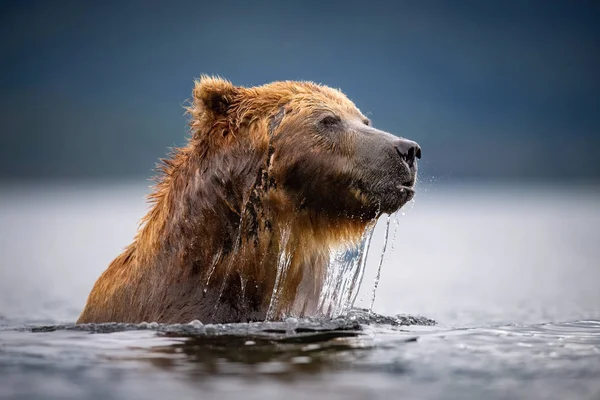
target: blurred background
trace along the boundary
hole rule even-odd
[[[6,180],[122,179],[147,177],[166,147],[184,144],[187,125],[182,106],[190,95],[194,78],[204,73],[220,75],[239,85],[257,85],[276,80],[310,80],[341,88],[381,129],[418,140],[424,149],[422,175],[442,180],[482,179],[567,181],[596,180],[600,177],[600,7],[597,1],[558,2],[548,1],[481,2],[409,1],[386,2],[344,1],[207,1],[141,2],[22,1],[2,3],[0,26],[1,92],[0,177]]]
[[[419,193],[414,207],[402,221],[395,245],[396,255],[382,275],[380,310],[422,312],[452,320],[450,312],[477,304],[488,307],[481,297],[492,296],[500,309],[521,278],[527,278],[514,297],[515,304],[543,294],[585,296],[576,306],[597,309],[598,251],[600,148],[600,9],[598,1],[555,2],[551,1],[455,2],[435,1],[193,1],[145,2],[20,1],[2,2],[0,7],[0,252],[5,256],[0,268],[0,315],[72,320],[76,317],[95,278],[130,240],[146,207],[144,199],[156,162],[170,147],[185,144],[188,123],[183,108],[197,76],[216,73],[238,85],[257,85],[276,80],[310,80],[341,88],[379,128],[418,141],[423,148]],[[474,301],[473,287],[481,287],[479,299]],[[436,314],[445,303],[448,313]],[[396,291],[399,285],[413,290]]]

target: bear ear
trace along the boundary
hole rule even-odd
[[[196,80],[193,92],[193,96],[196,107],[214,117],[223,116],[227,114],[231,104],[239,89],[234,86],[228,81],[219,77],[212,77],[204,75],[198,80]]]

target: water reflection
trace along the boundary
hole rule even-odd
[[[350,338],[346,334],[340,337],[323,340],[312,337],[318,341],[304,340],[300,342],[287,339],[250,338],[233,335],[223,335],[221,336],[203,336],[189,337],[180,342],[164,346],[154,347],[148,350],[149,356],[140,358],[156,367],[168,370],[184,370],[195,378],[203,377],[208,379],[215,375],[247,375],[264,374],[287,380],[306,374],[316,374],[325,370],[335,369],[359,359],[366,357],[366,352],[372,347],[355,336]]]
[[[420,317],[389,317],[371,314],[364,310],[354,310],[349,317],[332,320],[295,320],[246,324],[204,325],[197,323],[172,325],[138,324],[61,325],[29,328],[0,329],[0,341],[11,345],[0,348],[0,388],[7,387],[23,399],[43,397],[50,386],[71,387],[68,398],[82,398],[79,388],[95,395],[87,398],[131,398],[130,394],[163,398],[184,393],[195,399],[199,390],[216,395],[208,398],[238,398],[251,392],[257,398],[278,398],[280,389],[298,388],[296,398],[330,399],[331,389],[338,394],[337,398],[366,398],[368,393],[385,393],[386,398],[441,398],[440,393],[452,393],[445,398],[480,398],[503,399],[508,392],[511,398],[592,398],[598,391],[597,377],[600,370],[600,321],[592,320],[530,325],[516,324],[456,329],[442,326],[404,326],[412,322],[430,324],[434,322]]]
[[[406,325],[432,325],[434,321],[421,317],[402,316],[388,317],[371,313],[363,309],[353,309],[347,316],[335,319],[289,319],[285,321],[211,325],[204,325],[197,321],[187,324],[161,324],[153,323],[131,324],[95,324],[39,326],[26,329],[37,335],[44,336],[46,340],[54,341],[53,346],[58,348],[56,339],[64,338],[63,334],[70,335],[87,348],[91,343],[100,350],[97,356],[115,366],[123,367],[130,363],[157,368],[164,372],[183,372],[184,376],[202,380],[217,376],[236,376],[241,377],[272,376],[276,379],[290,380],[325,371],[334,372],[353,370],[380,370],[373,365],[373,358],[378,361],[374,364],[379,365],[381,360],[388,360],[380,353],[396,349],[404,343],[416,341],[414,333],[404,331]],[[394,373],[402,373],[407,369],[403,362],[385,363],[385,370],[392,364]],[[380,341],[380,334],[390,335],[393,340]],[[94,334],[86,338],[80,335],[87,333]]]

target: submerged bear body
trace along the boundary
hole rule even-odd
[[[324,283],[330,271],[332,253],[359,246],[367,230],[381,214],[394,212],[413,197],[417,160],[422,152],[416,143],[375,129],[348,98],[338,90],[307,82],[277,82],[253,88],[237,87],[219,78],[203,77],[195,86],[190,109],[192,135],[187,146],[176,150],[170,158],[163,161],[162,173],[151,197],[152,205],[131,245],[111,263],[95,284],[77,323],[106,322],[144,322],[184,323],[196,319],[206,323],[244,322],[295,316],[332,315],[333,305],[324,300]],[[350,305],[348,293],[336,293],[337,298],[344,295]]]

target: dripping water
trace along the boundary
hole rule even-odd
[[[206,281],[205,286],[208,286],[209,283],[213,273],[214,273],[217,263],[219,260],[221,256],[222,250],[220,247],[213,257],[209,271]],[[206,289],[204,289],[204,292],[206,292]]]
[[[288,249],[288,245],[291,233],[291,228],[287,227],[282,231],[279,249],[279,254],[276,272],[275,282],[267,311],[266,318],[267,321],[272,320],[276,315],[276,309],[280,294],[282,285],[282,283],[285,279],[286,274],[292,258],[293,252]]]
[[[326,277],[321,292],[318,304],[318,313],[320,316],[333,318],[348,312],[353,305],[359,290],[366,265],[366,260],[369,246],[374,226],[374,222],[365,229],[359,244],[347,244],[330,250],[330,257],[326,272]]]
[[[240,274],[240,284],[241,298],[243,303],[245,301],[246,285],[247,280],[245,279],[244,278],[242,274]]]
[[[242,239],[242,232],[244,225],[244,218],[251,196],[252,191],[255,187],[261,174],[259,174],[253,185],[245,195],[245,199],[239,215],[240,216],[238,229],[229,261],[227,264],[225,272],[214,309],[213,310],[213,315],[217,312],[227,281],[233,266],[237,262],[239,262],[237,255]],[[272,312],[273,295],[276,297],[277,282],[276,284],[268,310]],[[207,281],[207,286],[216,265],[217,257],[210,271]],[[266,151],[263,163],[264,166],[268,165],[268,151]],[[267,145],[267,149],[271,147],[272,134],[269,138]],[[245,283],[241,282],[242,289],[245,295]],[[278,277],[281,269],[279,264],[277,271]],[[284,249],[287,245],[287,238],[282,248]],[[222,251],[222,247],[218,253],[220,257]],[[289,239],[289,231],[287,235]],[[262,170],[258,169],[260,173]]]
[[[371,312],[375,301],[376,291],[377,290],[381,274],[381,270],[387,246],[389,234],[389,228],[391,219],[391,215],[388,215],[386,222],[383,248],[379,259],[378,268],[372,292],[372,296],[371,301],[369,308],[369,312]]]
[[[395,247],[395,241],[399,226],[400,222],[397,212],[393,214],[392,215],[394,225],[394,229],[392,234],[392,238],[390,251],[389,255],[386,259],[386,265],[389,261],[389,257],[393,254]],[[404,214],[406,213],[402,212],[402,216],[406,215]]]
[[[233,266],[237,262],[239,262],[237,255],[242,239],[242,232],[244,225],[244,217],[251,197],[251,193],[258,180],[258,176],[255,181],[255,185],[251,187],[245,195],[245,199],[239,215],[240,217],[236,236],[231,254],[232,254],[227,265],[226,269],[213,312],[213,316],[216,313],[220,303],[221,298],[225,289],[227,281]],[[207,281],[207,285],[214,269],[213,265]],[[268,151],[265,156],[264,165],[267,165]],[[269,137],[267,148],[269,148],[271,141],[271,137]],[[223,251],[221,247],[220,252]]]
[[[364,273],[366,269],[366,265],[371,242],[371,241],[376,223],[376,219],[368,226],[363,235],[361,242],[361,248],[359,265],[360,265],[359,269],[356,272],[353,284],[350,290],[353,293],[345,307],[349,310],[349,309],[353,307],[359,292],[364,277]]]
[[[235,261],[237,261],[237,256],[232,256],[228,261],[219,292],[215,306],[213,309],[213,316],[216,314],[219,307],[221,298],[224,292],[228,278],[232,270]],[[239,249],[241,241],[241,236],[244,219],[243,221],[243,217],[248,203],[248,200],[244,202],[244,207],[240,214],[240,219],[237,234],[232,251],[232,255],[236,255]]]
[[[327,267],[325,282],[321,291],[318,308],[321,315],[332,317],[339,315],[343,310],[345,303],[344,299],[347,295],[348,287],[351,283],[354,272],[358,266],[359,252],[359,246],[344,246],[330,251],[330,258]]]

